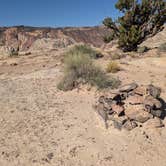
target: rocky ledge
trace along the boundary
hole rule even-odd
[[[108,127],[109,129],[109,121],[110,123],[111,121],[115,128],[119,129],[120,130],[123,128],[127,130],[131,130],[135,128],[140,126],[140,127],[146,122],[147,125],[150,125],[157,128],[162,127],[164,127],[162,121],[164,118],[166,113],[166,109],[164,100],[160,97],[161,91],[161,89],[152,85],[143,86],[143,85],[139,86],[139,85],[135,83],[130,83],[132,84],[125,85],[121,87],[117,90],[104,93],[98,98],[95,107],[96,112],[101,116],[105,123],[107,129]]]

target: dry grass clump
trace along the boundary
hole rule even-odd
[[[65,66],[64,71],[64,77],[62,81],[58,84],[58,88],[65,91],[68,90],[72,90],[72,89],[77,87],[81,82],[81,84],[85,84],[87,83],[93,86],[97,86],[99,88],[105,88],[109,87],[113,88],[117,87],[120,83],[120,81],[114,78],[109,79],[107,75],[98,67],[94,65],[92,60],[88,54],[84,54],[78,51],[74,52],[73,51],[70,55],[68,52],[68,56],[65,56],[64,62]]]
[[[107,65],[106,71],[109,73],[115,73],[121,70],[121,69],[118,63],[114,61],[110,61]]]

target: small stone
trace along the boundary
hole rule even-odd
[[[107,121],[108,117],[107,119],[107,113],[104,109],[104,105],[100,103],[96,106],[96,107],[98,114],[102,117],[104,121]]]
[[[54,155],[52,154],[54,153],[49,153],[48,155],[47,153],[47,157],[50,161],[52,159]]]
[[[127,121],[127,117],[125,116],[123,116],[119,117],[115,115],[113,119],[114,124],[113,122],[115,128],[119,129],[120,131],[122,128],[123,124]]]
[[[113,100],[114,99],[110,98],[105,97],[105,102],[110,105],[112,104]]]
[[[107,98],[104,96],[100,96],[98,102],[104,105],[105,108],[109,110],[110,108],[111,110],[111,105],[113,101],[111,98]]]
[[[113,98],[119,93],[117,92],[105,92],[104,95],[106,98]]]
[[[118,116],[124,115],[124,107],[116,104],[112,104],[111,106],[113,111],[117,113]]]
[[[149,108],[151,110],[156,110],[161,108],[162,106],[161,102],[157,99],[152,96],[147,96],[144,101],[144,106],[149,112]]]
[[[128,96],[128,93],[126,92],[122,92],[124,93],[120,93],[121,99],[121,100],[125,100]]]
[[[146,87],[144,86],[138,86],[134,91],[135,94],[142,96],[146,94]]]
[[[17,66],[19,64],[15,62],[13,63],[11,63],[10,66]]]
[[[129,131],[137,127],[138,126],[136,122],[135,121],[131,121],[129,120],[125,122],[123,126],[123,128]]]
[[[162,112],[164,111],[161,110],[151,110],[151,112],[150,113],[155,116],[160,118],[162,116]]]
[[[160,121],[162,120],[156,117],[152,119],[151,119],[146,122],[145,126],[149,128],[159,128],[164,127],[164,125],[162,121]]]
[[[138,95],[133,95],[135,96],[129,96],[126,100],[125,102],[131,104],[132,105],[136,105],[143,104],[144,100],[144,98],[143,97]]]
[[[114,128],[118,129],[119,130],[123,129],[122,128],[122,124],[117,121],[113,121]]]
[[[161,93],[161,88],[157,87],[156,87],[153,85],[148,85],[147,89],[147,93],[155,98],[159,98]]]
[[[125,114],[129,119],[137,121],[141,123],[143,123],[147,121],[149,119],[154,117],[149,113],[145,111],[144,110],[142,105],[131,105],[125,109]]]
[[[104,121],[104,123],[107,130],[108,127],[107,121],[108,119],[108,115],[103,105],[103,104],[100,103],[96,106],[97,112]]]
[[[119,91],[122,92],[129,92],[137,88],[139,86],[135,83],[130,83],[132,84],[123,85],[125,86],[120,87]]]
[[[98,100],[99,103],[104,103],[105,101],[105,97],[104,96],[100,96]]]
[[[111,105],[110,104],[105,102],[104,104],[103,102],[104,108],[104,109],[108,111],[112,109]]]
[[[152,118],[153,118],[153,116],[147,112],[144,111],[144,112],[139,113],[135,119],[137,122],[143,123]]]

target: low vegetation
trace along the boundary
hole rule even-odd
[[[145,46],[141,46],[143,47],[139,47],[137,50],[138,53],[143,53],[148,51],[148,48]]]
[[[77,87],[80,84],[89,84],[93,86],[97,86],[99,88],[106,88],[110,87],[111,88],[117,88],[115,87],[119,86],[120,82],[118,79],[112,78],[110,79],[98,66],[94,65],[93,61],[90,55],[83,49],[83,53],[81,50],[80,52],[80,48],[77,47],[68,52],[64,59],[64,77],[60,83],[58,84],[58,88],[65,91],[70,90]]]
[[[76,54],[84,54],[90,57],[91,58],[97,59],[98,58],[102,56],[101,53],[91,48],[90,46],[86,45],[82,44],[84,45],[77,45],[72,48],[67,52],[66,51],[66,56]]]
[[[110,61],[107,66],[106,71],[109,73],[116,73],[116,72],[120,71],[120,67],[117,62],[113,61]]]
[[[161,44],[158,48],[159,51],[162,52],[166,52],[166,43],[162,43],[164,44]]]
[[[109,43],[110,41],[114,40],[115,36],[114,33],[111,33],[111,34],[104,36],[103,39],[105,43]]]

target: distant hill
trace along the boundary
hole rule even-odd
[[[53,48],[65,47],[72,44],[82,42],[82,43],[86,43],[92,45],[96,47],[99,47],[104,44],[103,40],[103,36],[104,36],[109,33],[108,29],[102,26],[88,27],[72,28],[74,27],[58,28],[50,28],[30,27],[20,26],[17,26],[13,27],[0,27],[0,52],[4,52],[10,50],[8,49],[13,49],[21,51],[26,51],[30,49],[32,50],[33,49],[37,48],[38,42],[40,46],[37,49],[45,47],[55,49]]]
[[[84,43],[89,44],[96,47],[100,47],[104,45],[103,37],[111,32],[107,28],[103,26],[87,27],[77,27],[79,28],[73,27],[58,28],[42,27],[37,27],[19,26],[16,26],[12,27],[0,27],[0,56],[9,55],[12,49],[21,52],[33,52],[38,51],[57,50],[68,47],[69,46],[78,43]],[[160,32],[156,35],[150,38],[149,38],[141,44],[141,46],[145,45],[150,48],[154,48],[159,46],[163,43],[166,43],[166,25],[164,29],[164,30]]]

